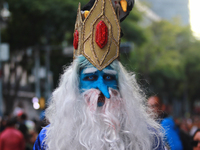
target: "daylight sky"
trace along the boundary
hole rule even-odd
[[[194,33],[195,36],[199,39],[200,39],[200,0],[189,0],[190,17],[191,28]]]

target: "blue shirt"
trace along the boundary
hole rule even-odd
[[[165,142],[169,144],[169,146],[171,149],[172,150],[183,150],[182,142],[181,141],[179,135],[179,131],[175,124],[173,120],[173,118],[169,117],[168,118],[164,118],[161,122],[161,126],[164,128],[165,132]]]

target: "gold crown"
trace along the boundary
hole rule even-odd
[[[120,23],[113,7],[111,0],[96,0],[94,4],[86,18],[82,15],[81,10],[81,6],[79,2],[79,4],[75,26],[74,35],[74,39],[73,43],[74,47],[74,58],[75,58],[80,55],[82,55],[86,57],[90,62],[92,64],[99,70],[102,70],[119,57],[120,35],[121,30],[120,27]]]

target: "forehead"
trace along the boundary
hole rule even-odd
[[[98,72],[101,73],[102,72],[108,74],[117,75],[117,73],[111,66],[107,66],[107,67],[100,71],[96,68],[92,66],[90,67],[86,67],[82,69],[82,73],[85,74],[94,73]]]
[[[149,105],[160,104],[160,102],[158,98],[156,97],[151,97],[148,99],[148,103]]]
[[[200,131],[199,131],[195,134],[194,139],[195,140],[200,140]]]

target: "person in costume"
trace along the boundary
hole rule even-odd
[[[154,150],[164,150],[163,137],[159,124],[154,121],[147,112],[147,108],[145,104],[145,97],[138,85],[132,73],[128,73],[119,61],[119,51],[121,31],[120,24],[119,9],[115,9],[112,0],[97,0],[89,6],[91,6],[85,15],[85,10],[81,10],[80,4],[77,12],[77,16],[74,33],[74,60],[61,77],[59,86],[54,92],[50,103],[46,111],[46,117],[51,123],[40,132],[34,146],[33,150]]]

